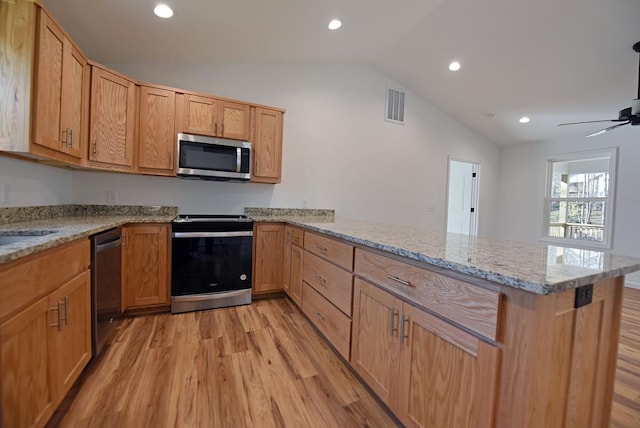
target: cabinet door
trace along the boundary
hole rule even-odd
[[[493,426],[497,377],[498,349],[457,328],[418,309],[405,303],[400,325],[401,345],[400,379],[396,412],[402,422],[408,427],[488,427]]]
[[[168,257],[169,225],[135,225],[124,228],[125,241],[123,251],[123,299],[124,309],[128,309],[169,304]]]
[[[279,111],[261,108],[255,108],[255,122],[253,148],[253,169],[251,181],[256,182],[275,183],[279,183],[281,179],[282,145],[282,130],[283,114]]]
[[[219,106],[220,113],[218,123],[219,123],[218,136],[226,138],[248,141],[249,136],[250,106],[226,101],[220,101]]]
[[[53,386],[49,379],[49,370],[50,352],[47,343],[48,334],[56,328],[50,326],[51,321],[55,319],[54,313],[49,316],[47,297],[45,297],[0,325],[0,374],[2,393],[2,426],[9,427],[43,427],[53,412],[56,404],[55,402]]]
[[[140,89],[138,155],[138,169],[142,172],[160,175],[175,175],[174,164],[176,145],[176,136],[174,123],[175,111],[175,92],[152,87],[142,86]]]
[[[383,402],[393,408],[393,402],[397,385],[399,357],[399,335],[398,331],[401,306],[401,302],[390,294],[360,279],[356,279],[355,283],[351,361],[352,365]]]
[[[216,136],[217,131],[218,109],[218,101],[212,98],[198,96],[185,94],[183,97],[183,109],[182,128],[179,132],[203,135],[212,136]]]
[[[284,225],[280,224],[256,224],[254,234],[254,277],[253,292],[257,293],[272,292],[282,290],[283,285],[284,229]]]
[[[293,244],[291,248],[290,293],[291,297],[298,306],[301,306],[302,293],[303,259],[303,249]]]
[[[104,167],[111,167],[122,170],[131,170],[133,163],[134,128],[135,114],[135,83],[97,67],[92,67],[90,137],[89,160],[102,163]]]
[[[60,317],[63,325],[60,330],[52,329],[48,337],[51,357],[51,380],[54,386],[57,399],[62,400],[82,371],[92,356],[91,341],[91,307],[90,272],[87,271],[64,285],[49,296],[49,306],[59,308],[61,312]]]
[[[66,40],[61,29],[49,18],[47,14],[40,10],[39,15],[39,21],[35,86],[34,131],[34,143],[41,146],[57,151],[62,151],[63,139],[62,114],[63,92],[63,67],[65,44]]]
[[[83,158],[84,152],[84,141],[86,137],[85,130],[86,125],[85,118],[88,111],[88,100],[86,96],[88,88],[89,76],[89,67],[87,61],[79,50],[73,46],[69,40],[66,40],[65,49],[66,49],[63,67],[63,90],[64,98],[62,102],[62,114],[63,134],[65,142],[65,152],[79,159]]]

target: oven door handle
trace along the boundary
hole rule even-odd
[[[172,233],[172,238],[215,238],[238,237],[249,237],[253,236],[253,231],[235,231],[233,232],[176,232]]]

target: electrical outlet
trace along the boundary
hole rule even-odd
[[[303,208],[307,208],[308,204],[308,201],[306,199],[302,199],[301,203],[301,207]]]
[[[107,203],[112,204],[114,204],[118,202],[118,193],[115,191],[107,191],[106,193],[106,197]]]
[[[589,285],[582,286],[575,289],[575,295],[574,308],[579,308],[588,304],[592,303],[593,295],[593,284],[587,284]]]
[[[0,204],[9,204],[10,202],[10,185],[8,184],[0,184]]]
[[[434,213],[436,210],[436,206],[431,204],[429,204],[425,206],[427,214],[428,213]]]

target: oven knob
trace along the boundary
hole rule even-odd
[[[240,279],[240,280],[245,281],[247,278],[246,274],[241,274]]]

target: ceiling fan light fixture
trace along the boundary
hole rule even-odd
[[[338,19],[334,19],[329,22],[328,27],[331,30],[336,30],[340,28],[342,26],[342,22]]]
[[[530,118],[526,116],[524,116],[520,118],[519,121],[521,124],[525,124],[530,122]]]
[[[461,66],[461,65],[458,61],[454,61],[450,63],[448,68],[449,68],[450,71],[456,71],[460,70]]]
[[[174,13],[172,9],[168,6],[164,4],[158,4],[154,9],[154,14],[159,17],[167,19],[172,17]]]

